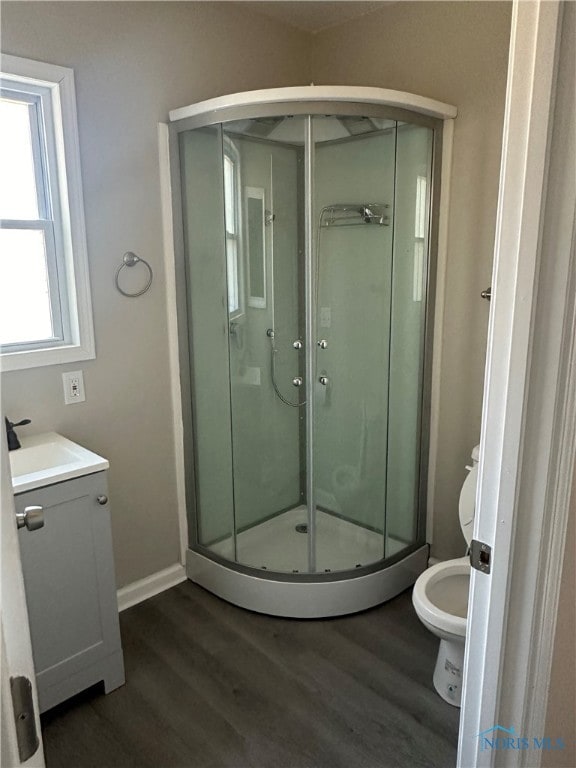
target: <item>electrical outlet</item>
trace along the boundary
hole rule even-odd
[[[64,398],[65,404],[70,404],[84,402],[86,398],[85,393],[83,377],[83,371],[64,372],[62,376],[64,391]]]

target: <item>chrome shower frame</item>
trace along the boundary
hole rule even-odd
[[[382,104],[362,99],[363,92],[381,90],[358,88],[358,100],[331,98],[308,99],[288,98],[297,91],[311,93],[332,90],[311,87],[299,89],[275,89],[274,94],[286,91],[286,100],[267,101],[259,96],[268,92],[255,92],[251,103],[220,105],[228,96],[188,108],[171,112],[170,147],[180,370],[183,422],[183,445],[188,515],[197,523],[190,526],[186,566],[188,577],[228,601],[245,608],[274,615],[309,618],[341,615],[363,610],[393,597],[410,586],[427,566],[429,546],[426,542],[426,521],[433,336],[434,328],[440,184],[444,120],[453,120],[455,108],[405,93],[399,99],[382,97]],[[282,117],[288,115],[306,115],[305,170],[305,287],[306,327],[305,342],[308,349],[315,349],[314,275],[313,158],[313,117],[329,115],[385,118],[424,126],[434,130],[431,182],[429,197],[429,240],[426,285],[426,312],[424,326],[423,380],[419,442],[420,446],[417,531],[416,542],[396,555],[354,570],[314,574],[315,518],[313,458],[314,398],[306,395],[306,436],[309,573],[281,573],[245,566],[217,555],[199,543],[197,526],[198,516],[196,451],[192,392],[193,364],[189,350],[185,257],[180,179],[179,133],[245,119]],[[306,381],[314,379],[313,354],[306,355]],[[411,99],[416,103],[409,109],[396,105]],[[238,94],[249,102],[252,94]],[[236,555],[236,529],[234,525],[234,551]],[[335,89],[350,92],[355,89]]]

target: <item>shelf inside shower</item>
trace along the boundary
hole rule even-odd
[[[247,566],[285,573],[306,573],[308,569],[308,535],[297,529],[307,523],[307,507],[299,506],[267,520],[244,531],[237,536],[238,563]],[[384,556],[382,535],[369,529],[328,513],[316,510],[316,548],[317,572],[352,570],[358,566],[364,566],[381,560]],[[233,559],[233,540],[229,538],[210,546],[211,551],[227,559]],[[389,538],[386,542],[386,558],[406,547],[406,543]]]
[[[390,222],[390,217],[388,211],[391,205],[383,203],[345,203],[341,204],[333,204],[323,207],[320,213],[320,226],[324,228],[328,228],[363,225],[370,224],[380,226],[389,226]]]

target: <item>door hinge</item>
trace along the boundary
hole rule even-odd
[[[11,696],[13,705],[16,732],[20,761],[25,762],[38,750],[39,740],[36,724],[32,686],[30,680],[24,676],[10,677]]]
[[[470,563],[473,568],[487,574],[490,573],[491,565],[491,555],[492,549],[488,544],[475,540],[471,540],[470,559]]]

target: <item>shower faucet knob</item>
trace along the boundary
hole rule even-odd
[[[299,387],[302,386],[303,382],[303,381],[302,377],[296,377],[294,378],[293,378],[292,382],[295,387]]]
[[[292,345],[294,349],[299,350],[303,348],[303,344],[301,340],[299,339],[298,339],[294,341]]]
[[[323,339],[317,342],[318,347],[319,347],[322,349],[327,349],[328,345],[328,344],[327,340]]]
[[[327,386],[329,382],[329,380],[327,376],[320,376],[319,379],[319,383],[323,385],[323,386]]]

